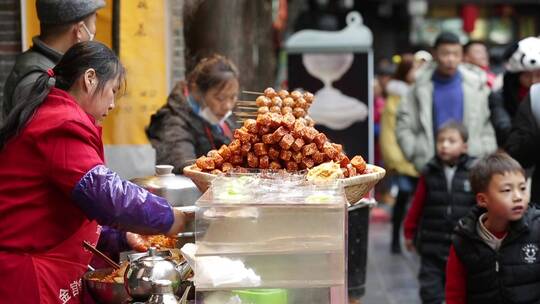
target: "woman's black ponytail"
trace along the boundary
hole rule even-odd
[[[120,85],[125,84],[125,70],[118,58],[111,49],[99,42],[93,41],[78,43],[71,47],[64,55],[56,66],[42,75],[32,84],[22,90],[24,93],[19,96],[14,96],[14,104],[16,105],[7,117],[0,129],[0,151],[4,148],[9,139],[19,134],[31,119],[38,108],[43,102],[53,87],[68,91],[73,85],[87,70],[91,68],[95,70],[99,82],[94,94],[101,93],[105,85],[110,80],[117,79]]]
[[[54,85],[56,81],[53,75],[53,70],[50,70],[46,73],[41,74],[34,83],[29,84],[27,88],[23,88],[22,92],[27,92],[14,97],[15,98],[14,102],[15,106],[6,118],[0,130],[0,150],[2,150],[7,141],[12,137],[20,132],[33,115],[37,109],[43,102]]]

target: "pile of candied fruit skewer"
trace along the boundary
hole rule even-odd
[[[234,140],[228,145],[223,145],[217,150],[210,150],[208,154],[197,159],[193,169],[214,174],[226,173],[232,170],[241,171],[248,168],[277,170],[284,169],[290,172],[312,168],[323,163],[331,161],[339,163],[344,177],[350,177],[366,173],[366,163],[361,156],[356,156],[351,160],[345,154],[341,145],[330,142],[325,135],[314,128],[315,122],[306,114],[314,99],[314,94],[307,92],[302,93],[298,91],[289,92],[285,90],[276,91],[272,88],[267,88],[262,95],[257,97],[255,102],[258,108],[258,114],[256,119],[246,119],[242,127],[234,131]]]

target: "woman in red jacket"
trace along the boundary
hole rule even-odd
[[[0,130],[0,225],[0,289],[1,301],[7,303],[79,303],[81,294],[81,278],[91,258],[91,253],[82,248],[83,240],[96,244],[100,235],[101,225],[142,234],[176,234],[183,228],[185,220],[183,213],[172,208],[168,202],[127,181],[122,180],[104,165],[103,147],[99,123],[114,106],[115,95],[124,82],[124,68],[111,50],[99,42],[84,42],[75,45],[66,52],[57,66],[39,78],[33,85],[27,96],[19,101]]]

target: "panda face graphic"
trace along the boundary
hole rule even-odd
[[[512,72],[532,71],[535,70],[540,69],[540,38],[534,37],[528,37],[518,42],[517,47],[509,59],[508,64],[508,70]]]
[[[539,249],[537,245],[535,244],[527,244],[522,247],[521,251],[521,255],[524,262],[528,264],[532,264],[536,262],[537,260],[537,254]]]

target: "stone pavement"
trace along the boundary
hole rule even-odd
[[[416,278],[419,265],[418,257],[414,254],[409,253],[404,249],[403,255],[392,255],[390,252],[390,243],[391,227],[390,223],[372,222],[369,228],[369,244],[366,289],[366,294],[361,300],[361,304],[417,304],[421,303],[418,295],[418,283]]]

